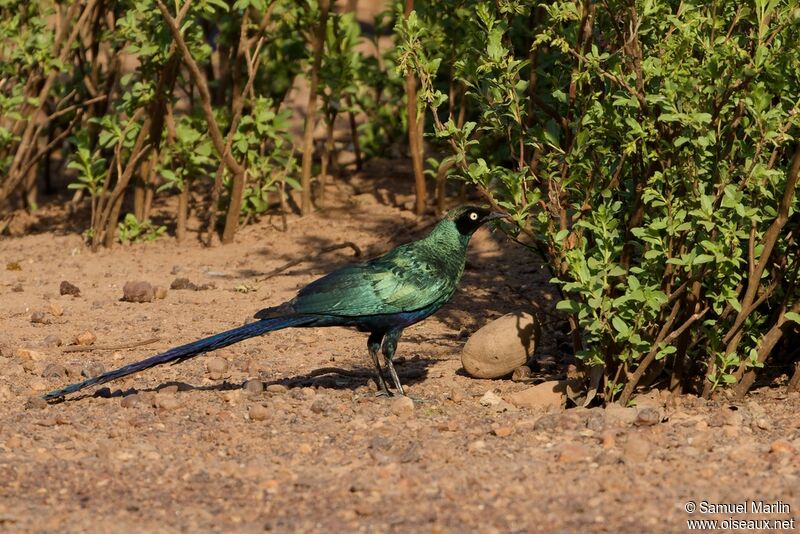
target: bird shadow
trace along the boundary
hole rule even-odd
[[[141,393],[157,393],[175,385],[178,392],[203,391],[215,391],[220,392],[240,390],[251,380],[260,380],[265,390],[272,385],[282,385],[289,389],[301,387],[354,391],[375,381],[373,367],[363,367],[351,368],[326,367],[315,369],[303,374],[271,380],[249,379],[240,382],[223,380],[222,382],[205,385],[196,385],[181,381],[171,380],[152,387],[144,388],[132,388],[112,390],[108,387],[103,387],[91,394],[77,396],[61,401],[74,402],[89,398],[122,398]],[[394,364],[403,385],[413,385],[424,381],[428,375],[428,368],[438,361],[434,359],[419,358],[407,359],[398,358]]]

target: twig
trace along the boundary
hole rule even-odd
[[[98,350],[117,350],[133,348],[151,344],[160,341],[160,338],[151,338],[140,341],[115,345],[78,346],[68,346],[61,350],[64,352],[82,352]]]

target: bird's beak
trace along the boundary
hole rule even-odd
[[[506,214],[498,212],[491,212],[490,214],[485,217],[484,222],[488,222],[493,220],[510,218],[507,214]]]

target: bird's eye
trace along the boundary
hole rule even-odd
[[[469,218],[474,221],[475,221],[478,219],[478,215],[476,212],[472,212],[471,214],[470,212]]]

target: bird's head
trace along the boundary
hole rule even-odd
[[[467,237],[471,236],[474,232],[484,224],[490,221],[507,217],[503,214],[494,212],[484,208],[475,206],[465,205],[450,210],[445,217],[445,220],[450,220],[455,224],[456,228],[461,235]]]

